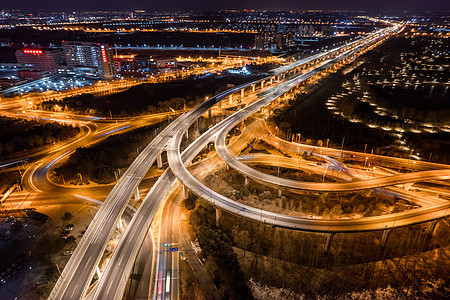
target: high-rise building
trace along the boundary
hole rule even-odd
[[[259,34],[255,36],[255,49],[258,50],[264,50],[265,46],[265,42],[264,35],[260,34]]]
[[[112,78],[115,74],[113,51],[107,44],[93,43],[88,42],[64,41],[63,46],[64,54],[68,68],[81,73],[90,74],[108,79]]]
[[[17,50],[15,53],[18,62],[22,67],[30,70],[47,71],[51,73],[56,73],[59,65],[61,65],[64,61],[63,49],[40,49],[34,48],[32,49],[25,49]]]

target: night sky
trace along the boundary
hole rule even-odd
[[[295,0],[223,0],[219,1],[195,0],[87,0],[61,0],[57,1],[53,0],[0,0],[0,9],[19,9],[25,11],[58,11],[115,10],[133,10],[137,9],[154,10],[207,10],[230,9],[248,9],[289,10],[321,9],[326,10],[351,10],[382,11],[390,10],[395,11],[425,11],[430,10],[443,12],[450,10],[450,0],[359,0],[313,0],[309,1]]]

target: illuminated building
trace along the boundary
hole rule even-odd
[[[158,69],[172,68],[176,68],[177,66],[177,62],[175,58],[169,57],[158,57],[160,58],[155,58],[154,60]]]
[[[23,49],[15,51],[15,55],[19,64],[24,68],[30,70],[46,71],[52,73],[56,73],[58,66],[64,62],[63,50],[59,49],[38,49],[34,48],[32,49]]]
[[[64,54],[69,70],[73,70],[77,73],[82,74],[101,77],[102,78],[111,79],[115,74],[113,51],[107,44],[84,42],[68,42],[64,41],[63,44]]]
[[[114,57],[114,62],[115,68],[117,73],[125,74],[130,73],[141,72],[148,72],[150,69],[150,59],[148,56],[126,55],[119,55]]]

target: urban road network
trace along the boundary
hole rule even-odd
[[[177,122],[177,127],[170,132],[167,141],[167,149],[170,168],[157,181],[143,201],[135,216],[127,228],[114,253],[99,283],[93,299],[117,299],[122,297],[125,286],[144,236],[153,221],[153,217],[176,178],[174,176],[180,168],[171,158],[174,154],[180,160],[176,161],[185,169],[184,165],[192,160],[210,139],[208,135],[203,135],[188,147],[181,156],[179,152],[179,145],[183,136],[192,123],[211,108],[212,106],[226,97],[247,87],[252,86],[259,82],[263,85],[264,81],[268,79],[264,79],[259,81],[239,86],[218,95],[198,106],[189,112],[179,117],[174,123]],[[170,298],[172,291],[173,284],[170,283],[170,278],[164,265],[158,260],[157,280],[164,280],[165,286],[170,288],[158,289],[155,292],[157,297],[163,299]],[[294,87],[299,83],[313,76],[325,68],[321,64],[316,72],[311,72],[296,84],[292,82],[288,81],[287,85],[290,89]],[[303,64],[325,58],[336,51],[335,49],[324,54],[305,59]],[[367,45],[367,41],[358,41],[352,43],[358,45],[361,43]],[[369,37],[375,40],[374,36],[382,36],[381,32]],[[335,58],[334,62],[340,61],[346,57]],[[293,66],[294,69],[303,63],[298,63]],[[162,286],[161,282],[157,282],[156,287]],[[344,49],[350,46],[346,45],[339,49]],[[177,175],[181,182],[186,185],[181,178]],[[326,64],[331,66],[334,63],[328,62]],[[284,72],[290,72],[293,69],[288,69]],[[349,53],[354,53],[351,51],[343,50]],[[158,275],[163,272],[161,276]]]
[[[178,258],[163,250],[156,260],[141,251],[161,250],[153,244],[149,229],[159,208],[164,205],[159,241],[170,241],[177,233],[172,230],[177,225],[171,213],[177,207],[170,200],[165,201],[168,194],[177,189],[176,178],[182,184],[183,188],[210,202],[218,210],[224,210],[240,216],[276,226],[300,230],[332,233],[377,230],[381,230],[429,221],[444,217],[450,205],[447,201],[430,201],[431,205],[395,214],[348,220],[322,220],[294,217],[266,211],[245,205],[227,198],[200,183],[186,168],[205,146],[213,140],[218,154],[226,164],[245,176],[279,188],[331,192],[351,191],[395,186],[430,180],[444,180],[450,178],[449,166],[417,161],[413,169],[422,171],[357,181],[332,183],[303,182],[282,178],[258,171],[241,161],[265,163],[276,166],[283,165],[283,159],[277,158],[271,159],[250,156],[235,158],[226,145],[226,138],[231,129],[256,112],[262,110],[277,99],[307,80],[318,76],[388,37],[402,30],[401,25],[394,25],[334,49],[305,58],[276,69],[271,76],[235,87],[217,95],[178,117],[159,133],[139,155],[117,182],[97,212],[50,294],[50,299],[122,299],[127,283],[136,261],[141,261],[141,266],[156,264],[154,291],[145,291],[151,287],[151,271],[147,270],[147,276],[140,293],[160,299],[176,299],[178,295]],[[52,165],[78,147],[97,142],[118,131],[135,129],[143,119],[136,118],[115,124],[105,124],[101,129],[91,123],[91,117],[79,117],[69,116],[71,120],[82,124],[79,139],[54,149],[52,153],[38,153],[37,157],[47,155],[36,167],[28,169],[23,178],[25,187],[35,191],[60,189],[67,190],[66,186],[59,186],[49,181],[48,172]],[[158,179],[144,198],[138,210],[127,214],[133,215],[104,272],[97,283],[86,296],[86,292],[97,269],[110,235],[122,216],[133,194],[139,199],[139,186],[151,166],[155,163],[162,168],[162,151],[167,151],[169,167]],[[180,148],[181,142],[189,127],[205,113],[211,114],[211,108],[218,103],[221,109],[228,97],[231,106],[234,94],[240,93],[242,99],[247,88],[253,89],[250,98],[254,101],[212,127],[193,142],[181,153]],[[322,156],[343,177],[349,178],[349,169],[329,156],[353,155],[354,160],[374,159],[374,155],[292,143],[266,134],[262,139],[278,145],[280,149],[298,153],[305,151]],[[409,160],[386,157],[380,157],[388,164],[396,166],[410,164]],[[146,116],[147,124],[154,123],[177,113]],[[106,191],[104,187],[91,188],[95,196],[98,188]],[[73,194],[81,188],[73,187]],[[43,117],[41,111],[38,115],[29,117]],[[45,113],[49,119],[54,118],[49,113]],[[289,161],[284,161],[285,166],[289,165]]]

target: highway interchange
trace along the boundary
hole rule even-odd
[[[223,202],[216,202],[217,198],[213,200],[209,197],[215,193],[204,187],[196,188],[194,184],[190,184],[188,180],[196,181],[189,173],[185,167],[211,139],[212,133],[224,124],[220,123],[213,127],[193,143],[180,155],[179,146],[186,131],[195,120],[206,111],[201,105],[188,113],[180,117],[183,121],[177,129],[172,133],[173,137],[167,147],[168,157],[170,168],[160,178],[149,192],[123,236],[99,284],[99,288],[93,298],[98,299],[116,299],[124,293],[120,283],[128,276],[144,235],[151,224],[153,218],[145,218],[145,216],[154,216],[157,205],[162,202],[175,179],[174,173],[183,184],[196,194],[225,210],[234,212],[240,215],[249,216],[241,213],[244,206],[228,199]],[[339,57],[331,61],[327,61],[312,71],[280,84],[285,86],[286,91],[278,92],[276,87],[274,92],[249,106],[237,112],[232,117],[239,122],[245,112],[251,113],[252,105],[258,110],[301,82],[317,74],[345,57]],[[253,214],[257,215],[259,221],[268,221],[260,219],[261,211],[250,208]],[[128,267],[123,266],[123,257],[129,260]],[[220,100],[230,94],[219,94],[216,99]],[[157,278],[166,278],[168,273],[164,273]],[[232,89],[231,93],[238,91],[243,87]],[[354,53],[348,50],[346,57]],[[165,269],[158,269],[157,274]],[[118,255],[119,251],[126,254]],[[109,283],[115,278],[115,283]],[[170,282],[165,285],[170,287]],[[105,280],[106,276],[112,276]],[[222,197],[216,193],[218,198]],[[205,189],[209,194],[204,193]],[[129,250],[124,252],[124,248]],[[267,212],[268,216],[272,214]],[[278,225],[283,223],[275,223]]]
[[[88,229],[68,262],[50,295],[50,299],[79,299],[84,295],[98,264],[109,236],[129,200],[147,171],[156,160],[178,129],[188,126],[193,122],[185,121],[193,116],[194,120],[199,117],[218,102],[226,97],[235,93],[246,87],[254,86],[258,81],[244,84],[233,88],[212,97],[195,108],[179,117],[166,127],[140,154],[120,179],[106,199],[91,223]],[[117,284],[104,283],[101,278],[94,298],[104,297],[108,298],[119,297],[126,286],[123,279],[129,275],[136,256],[148,229],[157,210],[171,186],[175,178],[169,169],[160,177],[142,203],[123,236],[102,278],[114,277]],[[308,58],[305,62],[310,62],[330,54],[327,53]],[[126,253],[127,262],[126,266],[122,264],[122,258],[115,253]],[[109,271],[110,268],[116,268],[120,271]],[[127,247],[127,251],[122,252],[121,247]],[[84,265],[80,265],[80,261],[86,261]],[[133,236],[132,242],[127,241]]]

